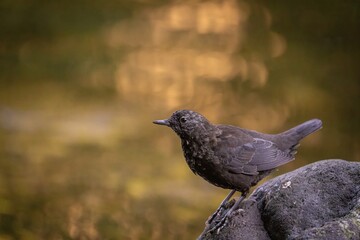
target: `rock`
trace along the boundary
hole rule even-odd
[[[341,160],[323,160],[303,167],[270,180],[256,189],[252,195],[239,206],[244,210],[238,210],[230,217],[229,222],[219,233],[203,234],[198,238],[203,240],[218,239],[222,240],[243,239],[265,240],[270,239],[287,239],[291,240],[314,239],[334,240],[347,239],[360,239],[360,163]]]
[[[261,219],[260,212],[255,201],[247,200],[242,203],[241,208],[236,211],[229,220],[229,222],[224,229],[221,230],[219,234],[215,233],[210,233],[206,234],[207,230],[205,227],[204,233],[197,239],[200,240],[208,239],[225,240],[249,239],[254,240],[270,240],[270,239]],[[235,201],[234,201],[227,207],[231,207]],[[241,236],[241,238],[238,237]]]

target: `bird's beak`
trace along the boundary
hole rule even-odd
[[[168,126],[169,128],[170,124],[168,119],[163,119],[165,120],[156,120],[152,122],[155,124]]]

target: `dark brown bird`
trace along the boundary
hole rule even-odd
[[[192,171],[214,185],[222,188],[233,189],[230,193],[224,200],[217,211],[207,222],[210,223],[229,200],[236,191],[242,192],[242,196],[216,225],[212,230],[216,229],[222,225],[230,214],[246,196],[250,188],[256,184],[263,178],[276,168],[293,160],[300,140],[322,127],[322,122],[318,119],[310,120],[279,134],[266,134],[229,125],[218,125],[212,124],[203,116],[196,112],[188,110],[180,110],[173,113],[169,119],[153,121],[155,124],[164,125],[173,129],[181,139],[182,148],[185,156],[186,161]]]

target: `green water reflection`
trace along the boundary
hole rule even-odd
[[[246,1],[86,1],[39,2],[3,1],[0,5],[0,228],[0,239],[193,239],[201,232],[205,220],[228,191],[215,188],[192,174],[188,169],[183,159],[178,139],[170,130],[153,125],[151,120],[168,117],[175,109],[187,108],[197,110],[214,122],[232,124],[271,133],[283,130],[311,118],[322,118],[325,128],[303,142],[296,161],[282,167],[273,176],[321,159],[338,158],[359,161],[359,58],[360,54],[359,3],[355,1],[288,2]]]

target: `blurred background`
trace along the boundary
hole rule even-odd
[[[168,118],[174,110],[186,108],[199,111],[214,123],[226,123],[270,133],[277,133],[314,117],[323,119],[324,129],[303,141],[296,161],[283,166],[270,177],[292,170],[318,160],[336,158],[359,162],[360,156],[359,130],[360,40],[360,1],[287,1],[206,0],[196,1],[147,0],[41,1],[2,0],[0,7],[0,239],[194,239],[201,233],[205,221],[228,192],[210,185],[189,170],[184,160],[178,138],[170,129],[153,125],[151,120]]]

